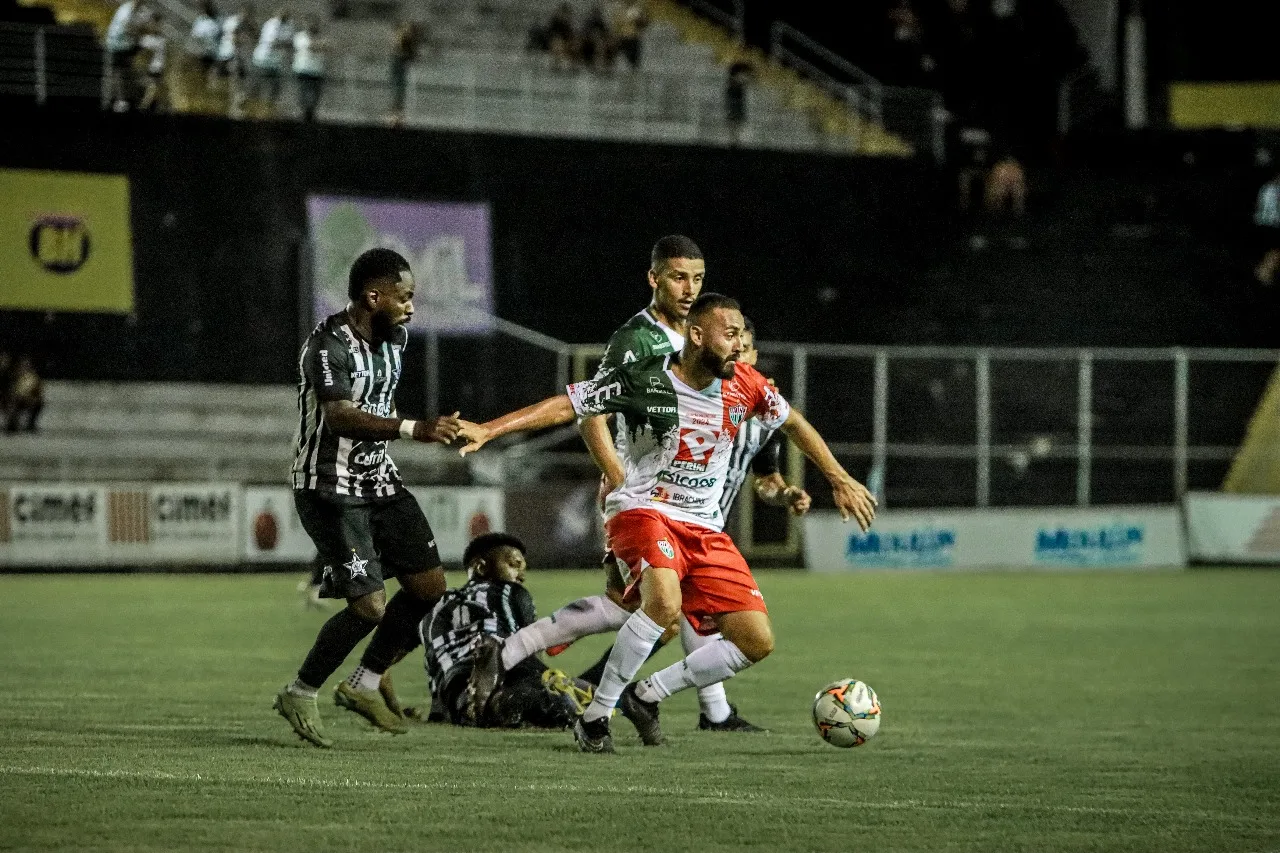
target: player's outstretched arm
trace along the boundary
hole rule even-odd
[[[538,430],[567,423],[574,419],[575,411],[568,395],[559,395],[502,416],[483,424],[464,423],[456,434],[468,442],[458,452],[464,456],[479,449],[493,439],[512,433]]]
[[[845,521],[852,516],[864,531],[869,528],[875,516],[876,500],[867,489],[848,474],[831,453],[825,441],[811,424],[793,408],[782,429],[829,481],[836,505]]]
[[[594,462],[601,471],[610,489],[615,489],[621,485],[625,478],[625,470],[619,458],[609,429],[607,416],[602,415],[585,418],[579,424],[579,430]]]
[[[351,439],[381,441],[410,436],[415,441],[449,443],[457,437],[463,424],[470,423],[459,419],[458,411],[451,415],[415,421],[398,418],[384,418],[361,410],[352,400],[338,400],[322,402],[322,413],[328,427],[338,436]]]

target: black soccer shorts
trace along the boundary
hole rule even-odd
[[[384,588],[384,579],[404,576],[437,568],[441,563],[433,532],[417,501],[407,490],[401,489],[395,496],[374,498],[360,498],[322,493],[314,490],[294,490],[295,504],[303,527],[315,544],[324,567],[320,593],[321,597],[355,599]]]

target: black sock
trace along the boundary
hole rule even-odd
[[[418,628],[422,620],[431,610],[438,599],[424,600],[403,589],[395,594],[386,606],[382,620],[369,643],[360,661],[361,665],[374,672],[384,673],[396,662],[420,643]]]
[[[581,673],[578,678],[595,686],[599,686],[609,657],[613,650],[613,646],[610,646],[593,666]],[[653,647],[646,660],[650,659],[662,649],[671,638],[665,640],[660,639]]]
[[[298,679],[304,684],[318,688],[331,676],[360,641],[376,627],[376,623],[368,621],[355,614],[350,608],[345,608],[328,619],[320,630],[316,640],[298,673]]]

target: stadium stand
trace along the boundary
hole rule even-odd
[[[39,433],[6,435],[0,460],[0,481],[223,481],[286,484],[292,455],[291,442],[297,423],[296,389],[286,386],[178,383],[46,381],[45,406]],[[454,454],[442,447],[403,444],[396,447],[395,460],[407,478],[448,478]]]
[[[317,116],[323,121],[361,124],[385,122],[390,101],[389,48],[395,16],[422,17],[430,35],[424,55],[410,69],[405,124],[418,127],[744,146],[788,150],[825,150],[866,155],[909,156],[913,146],[884,130],[877,115],[858,109],[828,86],[753,49],[743,49],[730,32],[672,2],[657,0],[647,5],[654,21],[643,33],[643,61],[638,71],[625,70],[619,59],[611,73],[554,71],[544,57],[525,49],[529,32],[552,16],[553,0],[435,1],[418,7],[407,4],[375,4],[370,15],[335,17],[329,3],[305,0],[291,6],[296,21],[317,17],[331,46],[324,93]],[[225,115],[228,109],[226,88],[206,87],[203,75],[188,62],[174,61],[168,77],[174,110]],[[727,67],[738,60],[752,64],[758,85],[750,87],[746,124],[741,136],[731,136],[725,116],[723,89]],[[102,34],[115,6],[108,0],[32,0],[54,9],[59,22],[88,24]],[[171,46],[183,45],[196,12],[194,4],[178,0],[158,0]],[[244,115],[299,117],[291,80],[274,108],[250,100]]]

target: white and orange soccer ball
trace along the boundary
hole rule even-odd
[[[847,748],[860,746],[876,734],[880,725],[881,709],[877,694],[867,684],[855,679],[841,679],[825,686],[815,697],[813,704],[813,720],[819,734],[826,742],[836,747]]]

